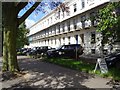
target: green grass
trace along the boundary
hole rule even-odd
[[[100,70],[97,70],[95,73],[95,74],[105,78],[110,78],[114,80],[119,80],[120,82],[120,70],[119,70],[115,68],[109,68],[108,73],[104,74],[101,73]]]
[[[50,58],[52,59],[48,59],[45,61],[49,62],[60,65],[66,67],[73,69],[82,71],[87,72],[92,72],[94,70],[94,66],[96,65],[87,64],[86,62],[86,64],[79,60],[68,59],[62,58]]]
[[[94,71],[93,73],[95,66],[95,64],[85,63],[80,60],[69,59],[61,58],[49,58],[51,59],[47,59],[44,61],[56,64],[62,66],[73,69],[81,71],[88,73],[99,75],[99,76],[103,77],[107,78],[105,77],[111,78],[115,80],[120,80],[120,71],[114,68],[110,68],[108,72],[109,73],[103,74],[99,71],[101,70],[96,70],[95,74]]]

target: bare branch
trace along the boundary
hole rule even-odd
[[[20,18],[18,18],[18,25],[19,25],[23,22],[24,22],[27,17],[35,10],[40,3],[41,2],[36,2],[24,15]]]

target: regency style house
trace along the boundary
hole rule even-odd
[[[98,22],[97,17],[97,13],[100,8],[102,8],[110,2],[110,0],[67,0],[69,1],[65,0],[64,3],[65,1],[66,6],[70,7],[69,8],[68,12],[63,11],[61,10],[57,10],[59,11],[54,10],[47,15],[41,19],[35,24],[29,28],[30,30],[29,37],[28,35],[30,44],[29,47],[42,46],[50,46],[54,48],[58,47],[65,44],[65,45],[70,44],[81,44],[84,48],[84,53],[85,55],[90,54],[96,55],[100,53],[99,46],[101,45],[99,37],[102,35],[100,33],[96,31],[96,27]],[[106,50],[108,49],[106,48],[105,48]],[[93,18],[95,19],[90,19]]]

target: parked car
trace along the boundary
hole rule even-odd
[[[46,54],[47,50],[53,49],[51,48],[53,47],[46,46],[42,46],[40,47],[34,47],[33,50],[32,50],[27,54],[31,55],[44,54]]]
[[[32,49],[31,48],[28,48],[22,52],[24,53],[22,54],[27,55]]]
[[[36,55],[38,50],[41,48],[39,47],[33,47],[28,53],[27,51],[27,55]]]
[[[46,54],[48,50],[54,49],[52,47],[48,46],[41,46],[41,48],[38,53],[41,54]]]
[[[114,52],[116,53],[112,53],[106,56],[105,59],[108,67],[115,67],[119,69],[120,69],[120,52]]]
[[[83,47],[79,44],[72,44],[68,45],[63,45],[58,48],[49,50],[47,52],[47,56],[50,57],[68,57],[73,58],[74,56],[74,58],[79,56],[79,55],[83,54]]]
[[[25,55],[25,53],[27,49],[28,48],[22,48],[15,50],[17,51],[17,55]]]

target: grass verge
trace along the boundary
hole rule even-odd
[[[83,63],[82,61],[78,60],[71,59],[59,58],[49,58],[51,59],[46,59],[45,61],[59,65],[73,69],[85,72],[89,73],[93,71],[94,69],[94,65],[92,65],[88,63]]]
[[[99,75],[99,76],[112,78],[114,80],[119,80],[120,82],[120,71],[114,68],[110,68],[108,73],[104,74],[101,73],[100,70],[98,70],[94,73],[93,71],[95,67],[95,64],[86,63],[81,61],[81,60],[68,59],[62,58],[48,58],[50,59],[45,59],[46,62],[54,63],[55,64],[69,68],[76,70],[77,70],[88,73],[93,74]]]

